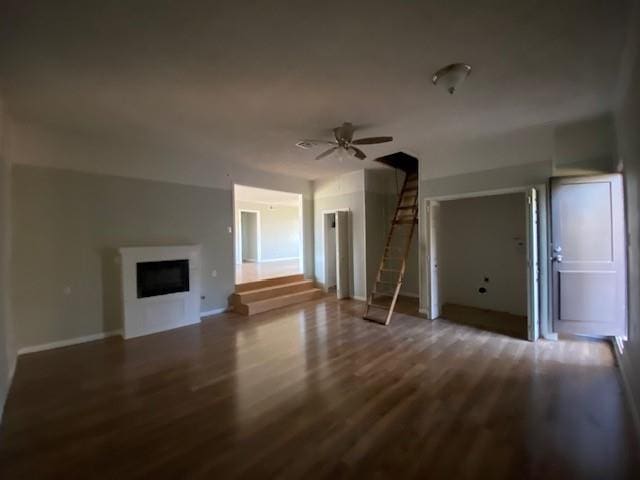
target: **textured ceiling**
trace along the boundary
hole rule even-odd
[[[311,1],[181,1],[89,2],[0,0],[0,76],[9,109],[17,118],[123,144],[151,141],[212,162],[239,162],[264,170],[308,178],[317,178],[363,167],[358,160],[340,162],[336,157],[317,162],[312,158],[322,150],[302,151],[293,145],[300,138],[330,136],[330,129],[346,120],[363,126],[358,135],[394,135],[395,143],[364,147],[370,158],[402,150],[424,157],[433,142],[452,141],[553,122],[567,122],[611,109],[626,27],[627,4],[626,0],[430,1],[425,0]],[[462,60],[474,66],[470,77],[454,97],[430,85],[431,72],[446,64]]]

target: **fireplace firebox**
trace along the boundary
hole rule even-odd
[[[174,260],[143,262],[137,262],[136,267],[137,293],[137,298],[144,298],[189,291],[189,261],[186,259],[182,260]]]

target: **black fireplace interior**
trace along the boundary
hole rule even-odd
[[[187,259],[183,260],[157,261],[151,262],[141,262],[137,263],[137,294],[138,298],[143,298],[189,291],[189,263]]]

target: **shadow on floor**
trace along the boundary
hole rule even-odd
[[[445,304],[442,309],[441,318],[459,324],[470,326],[479,329],[509,336],[514,338],[527,340],[528,336],[527,325],[527,318],[522,316],[515,315],[504,312],[500,312],[453,304]]]

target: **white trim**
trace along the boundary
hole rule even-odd
[[[305,270],[305,241],[304,236],[305,232],[304,217],[304,198],[302,194],[298,194],[298,210],[299,232],[298,250],[299,270],[301,272],[304,274]]]
[[[428,315],[428,310],[424,308],[419,308],[419,313],[426,315]]]
[[[640,412],[637,407],[638,405],[637,399],[635,399],[627,373],[624,368],[624,364],[622,360],[622,356],[619,351],[616,344],[616,340],[612,338],[612,347],[620,375],[622,379],[623,388],[631,413],[632,419],[636,433],[640,439]]]
[[[240,248],[238,244],[238,214],[236,208],[236,184],[233,184],[231,189],[232,211],[232,224],[230,227],[232,235],[233,243],[233,259],[235,265],[242,265],[241,253]],[[234,271],[234,285],[236,281],[235,274],[235,268]]]
[[[438,196],[424,196],[422,200],[439,201],[455,200],[462,199],[482,197],[516,193],[525,193],[529,191],[529,189],[535,186],[525,186],[523,187],[516,187],[500,189],[473,192]]]
[[[32,346],[22,347],[18,349],[18,356],[26,354],[49,350],[79,344],[100,340],[115,336],[122,336],[124,331],[120,330],[117,330],[79,337],[43,344]]]
[[[367,179],[366,171],[363,171],[363,188],[362,195],[363,217],[363,240],[362,249],[363,253],[363,257],[364,261],[362,266],[364,275],[363,276],[363,282],[364,292],[365,296],[368,296],[368,292],[369,292],[367,288],[368,284],[367,263],[367,219],[366,190],[367,192],[366,183],[366,177]],[[354,291],[355,289],[355,271],[354,273]],[[352,234],[353,233],[350,229],[349,233]],[[383,252],[384,255],[384,249]]]
[[[222,308],[218,308],[206,311],[200,312],[200,318],[203,318],[211,316],[220,314],[228,311],[228,307],[220,307]]]
[[[298,256],[294,257],[284,257],[269,259],[263,259],[258,262],[259,263],[265,263],[283,261],[299,260],[301,258]]]
[[[358,301],[367,302],[368,300],[368,299],[364,297],[356,296],[355,295],[350,298]]]
[[[436,289],[440,288],[439,277],[436,270],[437,265],[434,265],[434,256],[437,262],[438,256],[438,248],[437,241],[435,247],[433,239],[438,235],[436,231],[439,227],[434,220],[434,210],[439,209],[441,204],[437,201],[424,198],[421,210],[424,216],[422,233],[425,245],[421,245],[421,250],[425,250],[425,258],[424,263],[419,264],[421,272],[425,267],[424,276],[420,277],[421,281],[420,286],[421,298],[419,302],[419,307],[426,310],[428,319],[433,320],[440,317],[440,295]],[[421,282],[424,278],[424,284]]]
[[[527,328],[529,341],[535,341],[539,338],[540,328],[539,316],[540,298],[539,237],[539,224],[538,219],[539,215],[537,189],[533,186],[526,194],[525,218],[526,230],[527,288]]]
[[[427,223],[431,224],[431,214],[428,207],[435,201],[438,202],[452,200],[474,198],[479,198],[491,196],[518,193],[523,193],[526,197],[532,189],[538,189],[537,185],[532,186],[518,187],[458,194],[441,196],[425,196],[422,200],[427,216]],[[433,313],[432,298],[431,300],[433,287],[432,283],[431,274],[432,255],[427,254],[426,264],[428,283],[427,290],[428,296],[427,300],[431,310]],[[528,303],[532,295],[533,289],[537,288],[538,292],[537,297],[539,298],[540,283],[532,286],[529,281],[527,288]],[[540,330],[540,320],[538,311],[538,318],[532,318],[530,308],[527,314],[528,326],[533,321],[538,321],[538,333]],[[427,235],[427,247],[430,253],[431,243],[430,235]],[[528,272],[534,267],[529,264],[527,257],[527,270]],[[528,212],[528,205],[525,205],[525,212]],[[527,239],[527,247],[530,248],[529,243],[529,239]],[[532,341],[538,340],[534,338]]]
[[[285,202],[271,202],[260,200],[254,200],[240,199],[239,201],[241,202],[257,204],[269,206],[285,207],[292,208],[296,208],[298,205],[298,200]],[[283,192],[279,190],[276,190],[264,188],[260,188],[260,189],[264,190],[268,190],[276,192],[279,192],[296,195],[300,195],[302,194],[291,192]],[[250,188],[258,188],[260,187],[247,187]],[[239,186],[243,185],[235,184]]]

